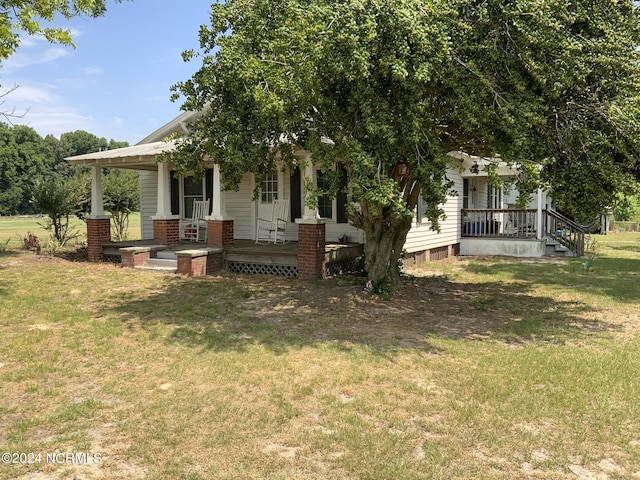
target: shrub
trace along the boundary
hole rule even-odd
[[[86,189],[82,188],[77,178],[65,179],[58,177],[50,177],[35,183],[32,189],[32,203],[37,210],[48,216],[43,224],[39,224],[45,229],[51,231],[54,239],[62,246],[80,235],[77,230],[71,229],[69,222],[71,216],[77,214],[86,202]]]

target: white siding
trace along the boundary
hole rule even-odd
[[[153,223],[150,217],[156,214],[157,207],[157,172],[149,171],[139,171],[140,204],[141,226],[141,239],[153,239]]]
[[[441,232],[439,233],[431,229],[430,223],[425,218],[420,225],[415,220],[407,236],[405,246],[405,250],[410,253],[418,252],[430,249],[447,246],[459,243],[460,239],[460,212],[462,208],[462,192],[463,184],[461,175],[457,170],[447,169],[447,177],[453,181],[454,185],[453,189],[460,193],[456,196],[448,196],[443,208],[446,215],[445,219],[440,221]]]
[[[254,239],[255,235],[254,229],[255,217],[254,211],[255,207],[252,199],[253,191],[253,178],[252,174],[245,174],[242,179],[238,191],[229,191],[225,192],[225,202],[227,214],[234,220],[234,239]]]
[[[349,242],[353,242],[364,243],[365,237],[364,231],[357,228],[350,224],[344,223],[338,223],[328,220],[326,224],[326,242],[336,243],[342,234],[346,235]]]

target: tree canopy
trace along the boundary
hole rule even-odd
[[[276,157],[289,169],[301,163],[295,148],[304,148],[329,172],[339,159],[346,168],[353,207],[349,218],[366,232],[366,268],[373,283],[399,279],[396,267],[420,196],[436,230],[449,184],[446,175],[449,151],[458,150],[477,155],[500,158],[519,165],[521,187],[545,186],[565,212],[583,218],[601,211],[625,185],[640,178],[638,157],[640,80],[640,16],[633,0],[517,0],[231,0],[212,5],[211,25],[200,27],[200,50],[185,52],[185,60],[200,59],[203,65],[191,78],[174,86],[174,99],[184,97],[183,110],[204,110],[172,160],[178,168],[201,169],[205,158],[219,163],[226,187],[235,188],[244,172],[253,172],[259,179],[274,170]],[[410,164],[410,177],[395,177],[395,164],[400,161]]]
[[[78,173],[81,173],[82,167],[75,167],[64,160],[65,157],[127,146],[128,142],[120,142],[99,137],[85,131],[79,130],[62,134],[59,139],[49,134],[43,139],[33,128],[26,126],[13,126],[0,122],[0,215],[8,215],[34,213],[31,197],[31,186],[41,178],[57,177],[67,179]]]
[[[100,17],[106,12],[106,0],[0,0],[0,61],[5,60],[19,47],[22,32],[28,35],[40,35],[50,42],[73,46],[73,39],[70,30],[49,25],[58,15],[68,20],[76,16]],[[123,0],[114,0],[118,2]]]

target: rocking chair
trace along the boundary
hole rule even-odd
[[[258,218],[256,224],[256,243],[264,243],[283,244],[287,243],[286,238],[287,219],[289,214],[289,200],[274,200],[273,205],[272,217],[270,220]]]
[[[207,241],[207,221],[205,218],[208,214],[210,200],[204,201],[194,201],[193,208],[192,218],[182,219],[180,221],[180,240],[188,240],[198,242],[201,240],[200,231],[204,230],[204,237],[202,240]]]

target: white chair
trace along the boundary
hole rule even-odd
[[[256,224],[256,243],[264,243],[283,244],[287,243],[286,238],[286,230],[288,221],[289,209],[289,200],[276,200],[273,202],[272,219],[266,219],[258,218]]]
[[[206,217],[209,212],[209,200],[203,201],[194,201],[192,214],[192,218],[180,219],[180,240],[196,241],[197,242],[201,241],[201,231],[205,231],[202,240],[207,241],[207,222]]]

